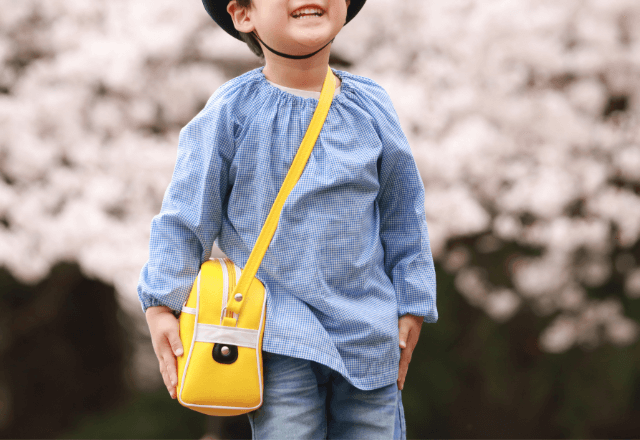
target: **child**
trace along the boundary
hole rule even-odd
[[[436,322],[435,276],[425,217],[423,184],[387,93],[371,80],[336,70],[337,84],[331,108],[302,176],[284,204],[277,230],[257,274],[267,289],[267,314],[263,341],[264,363],[264,405],[248,415],[255,438],[405,438],[405,425],[400,392],[423,321]],[[238,267],[244,266],[311,119],[327,70],[331,43],[345,23],[356,15],[366,0],[203,0],[206,10],[226,32],[247,42],[254,52],[264,55],[265,66],[227,82],[214,93],[204,108],[181,132],[176,166],[159,215],[152,222],[149,260],[142,271],[138,289],[165,384],[173,399],[176,395],[176,356],[183,355],[175,312],[180,312],[201,264],[209,258],[214,242]]]

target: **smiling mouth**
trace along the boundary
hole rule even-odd
[[[291,16],[296,19],[305,19],[315,17],[320,17],[324,15],[324,11],[320,8],[316,7],[304,7],[292,12]]]

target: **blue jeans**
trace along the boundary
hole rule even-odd
[[[406,439],[406,428],[400,390],[395,383],[379,389],[364,391],[354,387],[338,373],[323,365],[311,361],[264,352],[263,356],[264,368],[264,403],[258,410],[248,413],[254,439],[385,439]]]

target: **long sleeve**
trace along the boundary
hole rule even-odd
[[[424,317],[424,322],[437,322],[438,316],[436,305],[436,280],[426,221],[424,204],[425,198],[423,184],[406,138],[400,126],[395,110],[385,93],[378,109],[385,117],[380,119],[379,134],[383,143],[383,151],[379,166],[380,193],[377,200],[380,212],[380,236],[385,252],[385,271],[392,281],[398,300],[398,315],[410,314]]]
[[[311,360],[334,369],[360,390],[370,390],[397,383],[400,354],[398,346],[398,316],[409,313],[434,323],[437,318],[435,303],[435,277],[425,219],[424,192],[420,177],[390,100],[383,88],[367,78],[336,70],[342,81],[302,176],[285,202],[276,231],[256,276],[264,284],[267,298],[263,351]],[[138,292],[144,309],[153,305],[165,305],[179,311],[188,294],[202,262],[209,258],[213,242],[237,266],[243,269],[317,106],[318,99],[293,94],[269,83],[260,68],[234,78],[217,90],[203,111],[181,133],[176,168],[159,215],[153,220],[149,261],[142,271]]]
[[[149,260],[142,269],[138,286],[138,295],[144,311],[151,306],[165,305],[178,312],[187,298],[201,264],[210,257],[214,241],[220,233],[225,199],[227,193],[229,168],[233,155],[234,144],[233,135],[234,122],[225,105],[218,100],[215,93],[205,108],[188,124],[181,130],[176,163],[171,182],[165,193],[160,213],[153,218],[151,226]]]

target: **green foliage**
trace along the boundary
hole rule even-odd
[[[495,323],[481,311],[471,307],[455,290],[452,276],[438,269],[438,295],[439,321],[434,325],[424,325],[420,341],[414,354],[403,393],[409,438],[569,438],[636,437],[640,429],[640,366],[634,359],[640,359],[640,343],[626,348],[602,346],[592,351],[573,349],[560,355],[540,352],[536,339],[547,322],[525,309],[504,324]]]
[[[204,435],[206,416],[183,407],[176,401],[171,399],[165,389],[150,393],[141,393],[124,405],[110,412],[86,416],[79,420],[75,428],[68,432],[62,434],[59,438],[75,439],[80,438],[95,438],[110,439],[133,438],[143,439],[200,438]]]

